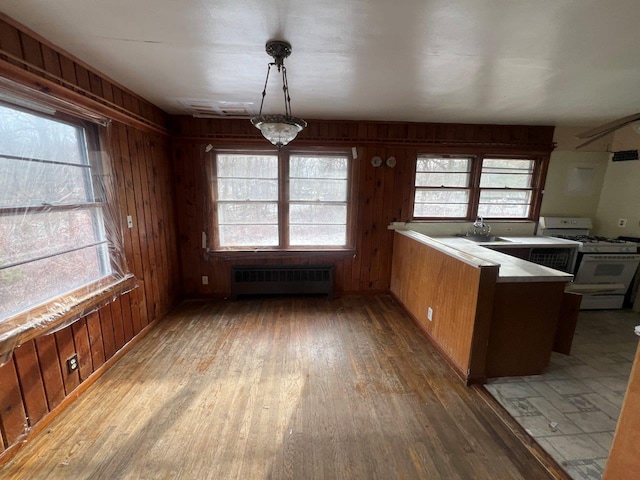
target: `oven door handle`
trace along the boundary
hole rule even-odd
[[[631,262],[640,260],[640,255],[634,254],[587,254],[585,253],[582,258],[582,262],[600,262],[605,261],[609,263],[613,262],[617,263],[624,262]]]
[[[605,284],[583,284],[569,283],[565,289],[565,291],[574,293],[578,293],[587,295],[611,293],[616,293],[620,291],[620,290],[625,291],[625,285],[620,283],[620,284],[615,283]]]

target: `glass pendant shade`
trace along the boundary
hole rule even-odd
[[[308,125],[304,120],[295,117],[277,114],[279,115],[263,115],[251,118],[251,123],[260,130],[264,138],[279,148],[286,145],[290,142],[295,139],[298,133]]]

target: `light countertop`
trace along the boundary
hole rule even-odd
[[[548,247],[562,247],[577,248],[580,246],[580,242],[555,237],[539,236],[516,236],[512,237],[499,235],[499,238],[507,240],[506,242],[477,242],[460,237],[432,237],[438,239],[457,238],[469,243],[484,246],[494,246],[502,248],[525,248]]]
[[[567,282],[573,280],[573,275],[546,267],[487,248],[486,245],[499,246],[500,248],[517,247],[532,248],[546,246],[577,246],[578,242],[548,237],[502,237],[512,242],[485,243],[479,243],[460,237],[430,237],[417,232],[405,230],[396,232],[455,257],[468,264],[477,267],[499,265],[498,282]]]

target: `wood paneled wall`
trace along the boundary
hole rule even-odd
[[[210,210],[204,148],[210,143],[219,148],[271,147],[248,120],[199,119],[175,115],[169,120],[173,142],[173,151],[179,231],[179,245],[184,293],[189,296],[228,296],[230,292],[230,268],[232,264],[331,263],[335,265],[335,293],[389,291],[393,232],[386,228],[392,222],[410,220],[413,189],[414,162],[418,151],[472,153],[490,148],[495,153],[525,153],[548,154],[552,148],[553,127],[543,127],[331,121],[309,121],[309,125],[292,144],[294,148],[323,147],[358,148],[358,172],[351,185],[356,189],[356,254],[288,255],[263,255],[251,254],[241,257],[207,255],[202,248],[202,232],[206,231]],[[396,157],[397,167],[372,167],[370,160],[377,155],[383,158]],[[209,276],[209,285],[202,285],[202,276]]]
[[[499,266],[476,267],[463,262],[446,253],[396,232],[393,251],[393,267],[390,290],[408,311],[419,325],[442,351],[444,355],[463,378],[469,381],[480,380],[485,377],[486,349],[491,325],[494,292]],[[428,307],[433,311],[432,321],[428,320]]]
[[[330,263],[335,266],[334,278],[336,292],[388,291],[391,266],[392,232],[386,229],[390,222],[398,220],[408,213],[408,202],[402,202],[405,191],[402,186],[406,163],[402,162],[395,168],[374,168],[368,163],[372,155],[388,156],[399,154],[395,149],[375,148],[361,148],[357,178],[354,179],[357,209],[356,253],[286,254],[247,254],[243,256],[226,256],[207,255],[202,248],[202,232],[207,231],[206,221],[210,212],[206,171],[202,154],[204,144],[185,142],[174,142],[174,161],[179,234],[179,246],[182,271],[182,285],[187,296],[228,296],[230,292],[230,267],[234,264],[297,264]],[[209,285],[202,285],[201,276],[209,276]]]
[[[24,77],[29,85],[38,85],[41,91],[52,91],[87,108],[117,117],[100,141],[115,181],[118,212],[124,228],[124,247],[130,271],[135,274],[139,284],[137,288],[58,332],[37,338],[15,349],[12,359],[0,369],[0,453],[16,443],[21,437],[64,401],[80,385],[148,325],[168,313],[177,300],[179,275],[169,138],[164,132],[165,116],[159,109],[114,83],[16,23],[0,16],[0,76],[15,80]],[[67,371],[66,360],[74,353],[78,353],[79,369],[71,373]],[[126,215],[133,217],[133,229],[126,228]]]

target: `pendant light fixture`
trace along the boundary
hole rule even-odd
[[[266,45],[266,50],[267,54],[273,57],[274,61],[269,63],[265,82],[259,114],[251,119],[251,123],[260,130],[264,137],[279,149],[296,138],[297,134],[307,126],[307,123],[302,119],[292,116],[286,69],[283,60],[291,54],[291,46],[288,42],[282,41],[269,41]],[[285,110],[284,114],[266,115],[262,115],[264,101],[266,94],[270,71],[272,66],[277,67],[278,72],[282,73],[282,88],[284,96],[284,104]]]

